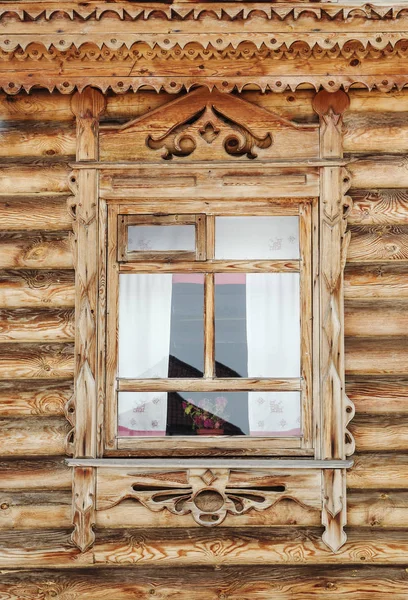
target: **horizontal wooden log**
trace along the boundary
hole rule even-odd
[[[408,335],[408,301],[389,300],[385,301],[361,300],[355,300],[345,302],[345,335],[350,337],[401,336]]]
[[[33,270],[10,270],[0,272],[0,307],[12,309],[17,308],[39,308],[44,307],[55,308],[70,308],[74,306],[75,300],[75,290],[74,286],[75,276],[74,271],[66,270],[59,271]]]
[[[396,300],[408,299],[408,265],[395,263],[396,264],[382,263],[383,264],[356,265],[352,264],[346,265],[344,293],[346,301],[354,300],[383,299]]]
[[[408,226],[390,225],[374,225],[372,226],[350,226],[351,235],[351,239],[347,257],[348,262],[374,262],[401,261],[408,260]]]
[[[347,495],[347,523],[349,527],[393,528],[403,528],[407,529],[408,519],[408,491],[378,490],[374,491],[349,491]]]
[[[74,362],[74,353],[73,344],[0,344],[0,379],[71,379],[73,376]]]
[[[386,154],[379,155],[375,154],[372,155],[360,155],[347,157],[352,161],[347,166],[351,175],[352,187],[356,189],[359,188],[367,189],[376,188],[408,188],[408,171],[404,156],[393,154],[388,155]]]
[[[66,437],[71,427],[67,420],[63,418],[52,418],[30,417],[23,419],[0,419],[0,455],[5,457],[20,456],[58,455],[65,454],[65,443]]]
[[[48,269],[73,269],[73,263],[72,248],[69,233],[36,233],[15,232],[11,233],[0,233],[0,269],[26,268],[29,269],[41,268]]]
[[[16,161],[8,163],[3,160],[0,166],[0,196],[9,196],[19,194],[23,195],[32,194],[47,194],[54,195],[57,193],[69,193],[68,176],[71,170],[67,163],[49,160]]]
[[[68,212],[67,205],[67,196],[64,194],[60,196],[38,197],[34,196],[28,197],[12,196],[5,198],[0,196],[0,230],[31,230],[38,231],[42,230],[49,231],[66,231],[72,229],[72,219]]]
[[[383,374],[390,375],[404,375],[408,374],[408,346],[406,338],[395,337],[393,338],[346,338],[346,349],[345,362],[346,374],[351,375],[379,375]]]
[[[67,491],[37,492],[16,492],[0,491],[0,530],[15,529],[30,529],[69,528],[72,521],[72,492],[68,490]]]
[[[349,193],[353,200],[353,206],[348,218],[349,225],[408,225],[408,189],[374,189],[366,190],[362,190],[351,190]]]
[[[53,124],[35,121],[18,122],[2,121],[0,124],[0,158],[7,157],[19,158],[24,157],[48,157],[63,156],[69,159],[75,159],[76,137],[76,130],[74,122],[62,124],[57,122]]]
[[[343,147],[345,153],[378,153],[405,154],[408,143],[408,112],[391,112],[389,107],[387,111],[379,112],[366,112],[357,114],[346,111],[344,118],[344,128]],[[406,110],[408,108],[405,103]]]
[[[12,537],[8,531],[0,532],[0,568],[44,568],[48,567],[75,568],[94,564],[99,566],[138,565],[137,571],[143,566],[178,567],[239,565],[241,569],[245,565],[312,565],[341,564],[360,565],[364,564],[405,565],[408,548],[408,537],[405,531],[353,529],[348,532],[348,541],[337,553],[333,553],[321,540],[322,529],[285,528],[281,529],[255,528],[238,530],[218,527],[213,529],[206,528],[186,529],[150,529],[106,530],[103,535],[97,533],[96,542],[92,549],[84,553],[73,547],[70,537],[72,531],[38,530],[14,530]]]
[[[408,417],[404,415],[396,415],[382,416],[380,420],[377,415],[356,415],[349,425],[349,428],[355,439],[357,452],[377,452],[386,451],[403,452],[408,450]]]
[[[18,417],[31,415],[36,416],[63,416],[66,404],[73,394],[73,382],[65,381],[48,382],[43,380],[38,381],[25,380],[27,381],[0,381],[0,416],[5,417]]]
[[[347,486],[351,489],[382,489],[386,490],[395,489],[408,489],[408,453],[378,452],[377,453],[357,454],[353,456],[354,464],[352,468],[347,471]],[[380,437],[380,427],[377,431],[377,436]],[[392,447],[386,450],[392,450]]]
[[[37,570],[6,571],[1,575],[0,592],[8,600],[19,600],[32,591],[32,600],[54,596],[62,599],[67,596],[71,600],[136,600],[147,600],[153,596],[165,600],[223,600],[245,600],[250,599],[265,600],[338,600],[344,597],[350,600],[368,600],[379,599],[406,600],[407,572],[403,567],[361,566],[357,568],[332,566],[281,566],[233,567],[223,566],[216,569],[209,567],[192,567],[188,569],[134,568],[123,565],[119,568],[67,571]]]
[[[72,484],[72,469],[66,466],[63,457],[43,456],[39,458],[22,459],[20,458],[2,459],[0,462],[0,490],[9,492],[19,490],[23,491],[34,490],[71,490]]]
[[[386,414],[395,413],[401,414],[408,413],[408,379],[392,377],[386,378],[369,376],[364,378],[358,378],[348,377],[346,381],[346,393],[355,405],[357,413],[374,414],[382,415]]]
[[[20,94],[12,96],[2,93],[0,95],[0,109],[3,121],[37,121],[41,122],[50,121],[74,121],[74,116],[70,107],[70,95],[51,94],[46,90],[34,90],[27,94]]]
[[[0,309],[0,343],[31,342],[52,342],[73,341],[75,336],[74,310],[70,309],[66,310],[62,309],[27,309],[23,308],[14,310],[6,309]]]

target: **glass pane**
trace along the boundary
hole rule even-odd
[[[128,251],[141,251],[145,252],[156,251],[195,251],[195,225],[178,225],[172,226],[142,225],[128,226]]]
[[[118,436],[152,436],[229,435],[246,435],[272,437],[287,436],[300,436],[300,392],[169,392],[119,392],[118,425]]]
[[[300,377],[300,314],[299,273],[257,273],[255,274],[215,274],[215,365],[217,377]]]
[[[202,377],[204,360],[204,274],[121,274],[119,278],[119,376],[129,378]]]
[[[215,259],[236,259],[240,260],[251,259],[262,259],[266,260],[277,259],[299,259],[299,220],[297,216],[283,216],[267,217],[216,217],[215,254]]]

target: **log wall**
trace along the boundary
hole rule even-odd
[[[177,527],[159,529],[150,512],[129,501],[98,517],[96,545],[83,555],[71,544],[71,474],[63,462],[70,429],[64,410],[73,390],[74,284],[70,220],[67,210],[69,161],[75,160],[75,125],[68,97],[41,91],[0,99],[0,420],[0,569],[5,573],[0,582],[0,598],[129,598],[228,599],[331,599],[346,595],[354,600],[377,598],[407,599],[408,579],[408,294],[408,91],[387,93],[352,90],[350,110],[345,114],[345,151],[352,177],[353,208],[349,220],[352,233],[345,283],[347,393],[357,407],[351,428],[356,440],[355,467],[348,473],[348,543],[335,555],[322,544],[317,514],[288,501],[271,508],[263,526],[251,527],[251,515],[227,520],[223,527],[207,531],[180,517]],[[246,91],[245,98],[299,122],[314,122],[310,90],[275,95]],[[145,92],[108,97],[105,120],[120,122],[139,115],[169,100],[169,96]],[[166,513],[161,513],[161,525],[166,526]],[[295,527],[299,518],[307,527]]]

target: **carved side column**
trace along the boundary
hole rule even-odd
[[[354,451],[351,435],[346,431],[346,427],[353,414],[353,408],[345,393],[344,349],[344,270],[350,234],[347,230],[347,217],[351,204],[351,199],[345,195],[350,186],[350,177],[346,169],[340,166],[329,165],[321,168],[319,222],[320,259],[319,272],[320,298],[320,412],[322,431],[319,459],[344,459]],[[323,470],[323,498],[322,523],[325,528],[323,540],[333,551],[337,551],[345,542],[347,538],[343,529],[346,524],[346,469],[341,469]],[[314,109],[320,116],[320,156],[324,159],[341,159],[343,155],[342,142],[342,114],[350,104],[346,92],[340,91],[332,94],[321,90],[316,96],[313,103]]]
[[[70,184],[75,196],[69,201],[74,224],[75,286],[75,306],[76,324],[75,347],[75,402],[70,404],[70,410],[75,410],[75,428],[72,444],[75,458],[95,458],[97,454],[97,381],[98,375],[97,336],[98,286],[98,171],[93,168],[75,170],[70,177]],[[87,88],[81,93],[76,93],[71,100],[71,108],[76,117],[77,129],[77,144],[76,155],[77,161],[90,161],[98,159],[98,127],[99,117],[105,107],[105,98],[98,90]],[[83,551],[87,550],[94,541],[93,525],[94,521],[95,487],[95,474],[93,468],[74,467],[73,478],[73,518],[74,530],[72,536],[73,542]]]

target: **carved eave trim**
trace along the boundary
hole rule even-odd
[[[367,20],[388,19],[396,19],[407,10],[406,4],[382,5],[363,3],[355,3],[346,5],[327,3],[302,3],[295,6],[293,2],[273,4],[252,2],[227,3],[217,2],[199,3],[179,2],[169,5],[160,2],[144,4],[126,2],[104,3],[98,3],[90,2],[66,5],[56,2],[36,2],[18,3],[0,2],[0,17],[5,15],[16,16],[21,20],[42,18],[46,20],[51,20],[55,14],[64,15],[71,19],[78,18],[86,20],[92,17],[98,20],[102,18],[105,13],[115,13],[121,20],[128,19],[139,19],[148,20],[155,16],[164,17],[170,20],[174,17],[184,19],[188,18],[199,19],[203,13],[210,14],[216,19],[220,20],[226,16],[232,20],[239,18],[248,19],[255,12],[266,20],[275,19],[284,20],[290,18],[296,20],[304,14],[313,14],[317,20],[339,18],[343,20],[349,19],[354,17]]]
[[[11,96],[23,91],[29,92],[33,87],[46,89],[50,92],[57,91],[64,94],[70,94],[76,91],[82,92],[86,87],[91,86],[105,93],[110,90],[116,93],[124,93],[130,91],[136,92],[141,89],[174,94],[200,87],[227,93],[234,91],[240,92],[247,86],[263,92],[269,91],[280,93],[288,91],[295,92],[299,86],[308,87],[317,91],[321,89],[332,92],[342,89],[348,91],[351,86],[357,84],[364,87],[369,91],[376,90],[387,92],[395,88],[399,91],[408,85],[408,75],[395,75],[386,73],[379,75],[362,75],[354,77],[345,75],[307,76],[283,76],[278,79],[270,77],[233,77],[229,78],[219,77],[190,78],[186,77],[101,77],[89,75],[85,77],[72,77],[68,78],[63,76],[48,77],[45,82],[40,64],[39,69],[35,74],[31,73],[27,77],[27,81],[20,81],[15,73],[6,77],[0,75],[0,89]]]

